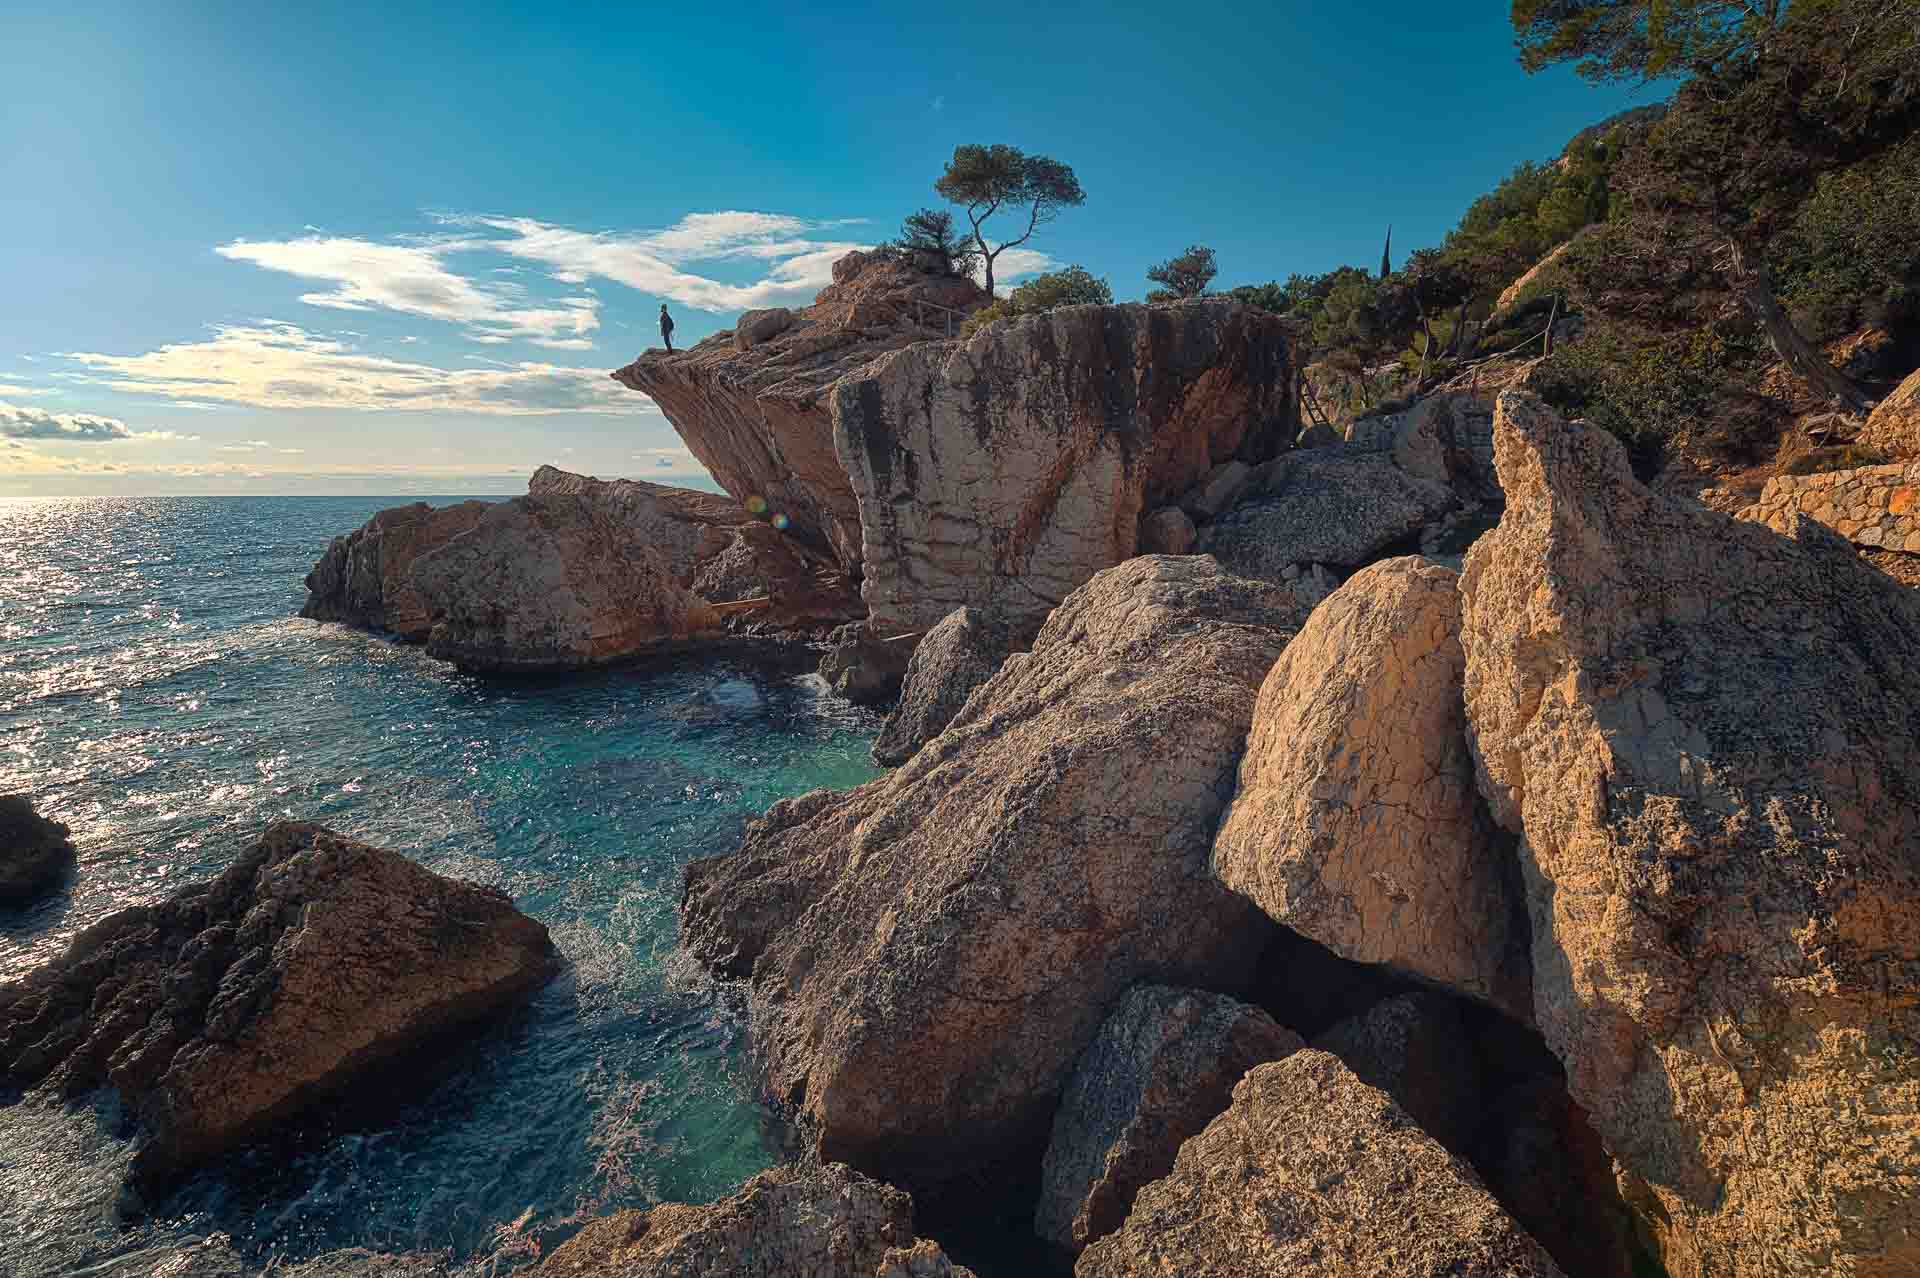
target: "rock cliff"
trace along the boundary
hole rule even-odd
[[[961,1174],[1043,1141],[1053,1104],[1072,1066],[1121,992],[1143,978],[1227,991],[1244,986],[1273,926],[1207,874],[1208,849],[1253,711],[1257,686],[1306,611],[1285,588],[1231,578],[1205,557],[1135,559],[1098,575],[1055,610],[1028,653],[1011,656],[943,732],[897,771],[847,794],[819,792],[775,806],[734,853],[692,864],[682,904],[682,938],[695,955],[732,973],[751,973],[755,1033],[774,1094],[792,1101],[811,1124],[821,1153],[912,1184]]]
[[[1219,301],[1169,306],[1074,306],[987,326],[965,341],[919,344],[883,357],[836,383],[832,393],[833,444],[856,501],[864,574],[861,591],[876,626],[911,631],[928,630],[956,607],[975,606],[1017,625],[1036,623],[1091,575],[1137,554],[1142,516],[1202,484],[1222,462],[1269,460],[1290,441],[1295,428],[1294,373],[1284,326],[1276,316],[1237,303]]]
[[[832,284],[821,291],[811,306],[788,313],[784,324],[767,322],[764,312],[744,316],[733,334],[720,333],[683,352],[649,351],[611,376],[654,400],[700,462],[738,502],[759,496],[791,521],[791,531],[804,542],[834,555],[842,569],[857,575],[861,558],[860,516],[852,487],[835,453],[829,391],[839,378],[890,351],[952,333],[961,317],[990,300],[969,280],[922,272],[907,257],[856,252],[834,263]]]
[[[398,1055],[525,999],[553,975],[560,963],[544,926],[518,913],[502,893],[440,877],[395,853],[354,842],[311,824],[274,825],[226,871],[157,905],[120,911],[84,930],[61,958],[0,989],[0,1078],[68,1097],[111,1084],[137,1114],[145,1135],[134,1164],[136,1177],[154,1182],[253,1139],[278,1122],[370,1075]]]
[[[1533,396],[1511,390],[1500,397],[1494,442],[1508,508],[1498,528],[1473,546],[1462,581],[1467,710],[1481,788],[1498,820],[1520,835],[1533,935],[1536,1021],[1567,1070],[1569,1087],[1629,1177],[1625,1184],[1673,1277],[1920,1272],[1920,794],[1920,598],[1861,562],[1845,542],[1805,516],[1787,522],[1787,536],[1651,492],[1633,478],[1623,448],[1601,430],[1560,421]]]

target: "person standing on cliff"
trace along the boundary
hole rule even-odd
[[[659,318],[660,330],[668,353],[673,353],[671,337],[674,327],[674,322],[668,311],[667,304],[661,303]]]

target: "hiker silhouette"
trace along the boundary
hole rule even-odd
[[[667,305],[663,303],[660,308],[659,321],[661,333],[668,353],[673,353],[672,340],[672,334],[674,327],[674,322],[668,311]]]

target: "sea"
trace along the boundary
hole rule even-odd
[[[118,1208],[129,1143],[115,1096],[105,1091],[69,1107],[0,1094],[0,1273],[117,1275],[181,1272],[196,1249],[218,1246],[263,1269],[346,1248],[432,1252],[471,1272],[505,1273],[535,1261],[591,1216],[627,1206],[715,1200],[778,1158],[785,1133],[754,1091],[736,998],[705,979],[677,948],[675,910],[682,868],[691,858],[732,848],[745,821],[782,797],[868,780],[877,721],[802,669],[714,658],[515,681],[470,677],[382,637],[298,618],[304,575],[332,537],[409,498],[311,496],[0,499],[0,793],[23,792],[73,832],[79,870],[53,898],[24,913],[0,913],[0,982],[54,958],[88,923],[216,874],[274,820],[303,819],[409,855],[439,873],[498,886],[549,928],[568,966],[527,1008],[263,1146],[206,1169],[132,1222]]]

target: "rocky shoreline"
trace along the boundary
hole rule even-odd
[[[1908,466],[1777,484],[1737,519],[1641,484],[1613,436],[1556,415],[1530,390],[1444,390],[1391,415],[1301,434],[1293,356],[1276,320],[1235,302],[1069,307],[948,339],[928,316],[984,304],[972,286],[895,257],[850,256],[811,308],[757,313],[685,353],[647,353],[614,377],[653,396],[728,496],[541,470],[514,501],[391,509],[333,543],[308,578],[307,616],[386,631],[478,672],[561,671],[736,643],[825,649],[821,672],[846,695],[895,704],[874,753],[891,770],[857,789],[789,797],[686,873],[678,914],[686,953],[744,991],[764,1093],[798,1122],[805,1154],[709,1206],[668,1205],[593,1221],[541,1265],[552,1274],[966,1275],[933,1238],[990,1201],[1075,1275],[1443,1273],[1698,1278],[1920,1271],[1920,597],[1855,550],[1920,545]],[[94,926],[55,964],[0,990],[0,1073],[59,1097],[108,1082],[137,1105],[153,1177],[240,1144],[410,1041],[509,1007],[553,972],[546,932],[503,900],[313,826],[277,826],[220,880]]]

